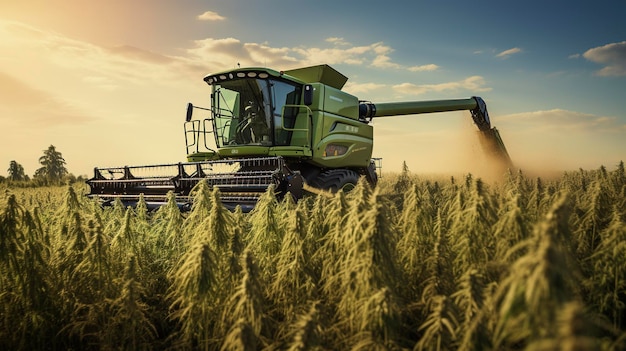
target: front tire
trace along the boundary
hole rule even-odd
[[[317,188],[330,191],[334,193],[340,190],[347,192],[353,189],[359,181],[360,175],[354,171],[346,169],[334,169],[325,171],[318,175],[318,177],[314,180],[312,185]]]

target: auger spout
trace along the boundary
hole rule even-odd
[[[494,158],[506,168],[512,168],[513,164],[496,127],[492,128],[486,104],[482,98],[475,96],[467,99],[457,99],[382,103],[375,103],[361,101],[359,107],[359,120],[368,121],[375,117],[393,116],[455,111],[469,110],[473,120],[479,130],[479,138],[482,146],[486,153]]]

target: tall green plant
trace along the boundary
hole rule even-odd
[[[556,322],[555,333],[550,334],[538,340],[531,342],[526,348],[526,350],[549,351],[553,350],[574,351],[593,351],[602,349],[606,349],[595,335],[593,335],[593,331],[598,329],[590,320],[589,316],[579,302],[574,301],[566,304],[559,309]]]
[[[139,228],[136,224],[136,219],[133,211],[131,208],[127,208],[122,221],[121,226],[116,232],[111,241],[111,248],[115,256],[114,258],[119,262],[125,262],[128,258],[129,255],[133,255],[137,257],[141,256],[141,248],[143,240],[140,236]]]
[[[113,348],[131,350],[149,350],[152,348],[151,343],[156,336],[157,332],[149,317],[149,308],[144,301],[145,295],[145,288],[139,283],[137,260],[132,254],[129,258],[124,270],[124,275],[120,282],[122,286],[120,293],[115,300],[113,300],[110,307],[112,312],[105,332],[114,334],[115,338],[108,338],[108,340],[113,341],[113,345],[105,345]]]
[[[428,252],[422,263],[423,268],[422,281],[417,283],[421,292],[420,299],[420,303],[424,305],[425,309],[424,313],[427,313],[431,304],[437,296],[449,296],[454,292],[455,288],[454,255],[449,235],[442,224],[441,213],[439,211],[434,224],[434,236],[432,242],[425,248]]]
[[[185,239],[187,245],[191,245],[193,234],[205,219],[210,215],[212,206],[213,207],[211,194],[212,190],[206,179],[202,179],[192,190],[189,196],[193,198],[191,210],[183,224],[183,236]]]
[[[183,347],[207,350],[215,346],[217,342],[214,331],[216,318],[215,317],[220,301],[218,300],[219,294],[218,280],[215,263],[218,259],[208,243],[204,242],[198,242],[182,257],[171,278],[172,286],[168,296],[171,302],[172,318],[178,322],[179,328],[179,338]]]
[[[281,249],[276,257],[276,265],[277,269],[269,288],[270,295],[277,310],[283,318],[293,320],[296,316],[297,312],[301,306],[308,302],[309,297],[313,295],[316,287],[316,282],[310,268],[309,261],[310,253],[306,251],[307,230],[308,226],[306,215],[305,203],[301,201],[290,216],[290,220],[284,234]]]
[[[458,324],[455,315],[454,308],[450,300],[444,296],[435,296],[430,308],[430,312],[426,320],[418,329],[422,334],[419,340],[415,345],[413,349],[415,351],[431,350],[436,351],[449,350],[453,348],[457,338],[456,332]]]
[[[220,323],[219,330],[228,330],[223,345],[238,344],[242,343],[246,350],[258,348],[264,329],[265,303],[266,299],[262,290],[262,282],[260,274],[251,251],[247,250],[243,252],[242,261],[242,273],[239,284],[232,295],[228,298]]]
[[[614,327],[620,329],[624,328],[626,307],[626,224],[622,219],[620,213],[614,208],[611,221],[607,228],[600,233],[602,240],[590,258],[592,269],[585,282],[585,286],[588,293],[590,303],[603,313],[609,317]]]
[[[580,208],[585,212],[577,219],[575,235],[576,243],[576,252],[581,260],[586,260],[600,243],[600,233],[607,227],[611,220],[612,207],[608,187],[609,183],[605,180],[594,180],[589,184],[589,189],[581,198]]]
[[[513,263],[508,277],[503,280],[497,293],[498,315],[498,324],[494,336],[494,348],[509,348],[513,345],[524,344],[546,337],[554,332],[557,319],[557,311],[570,302],[578,300],[579,277],[575,275],[576,267],[568,244],[571,240],[572,234],[568,224],[571,208],[567,196],[563,195],[554,205],[544,220],[536,227],[534,235],[531,239],[533,243],[528,252]]]
[[[495,243],[494,258],[503,261],[517,258],[517,256],[512,257],[508,255],[512,248],[526,240],[530,236],[531,228],[529,228],[529,221],[525,215],[519,197],[515,194],[502,208],[498,219],[493,228],[493,235]]]
[[[15,291],[17,299],[17,311],[22,321],[15,326],[8,326],[20,339],[19,343],[24,349],[31,348],[42,348],[46,347],[45,339],[53,335],[50,326],[55,320],[56,316],[52,307],[54,302],[50,292],[52,288],[49,278],[50,270],[49,264],[50,250],[41,239],[43,235],[36,213],[32,214],[26,210],[22,219],[24,227],[25,241],[23,245],[23,251],[19,253],[20,257],[19,262],[20,266],[19,271],[20,279],[17,280],[20,284]]]
[[[476,180],[465,186],[470,189],[466,204],[461,210],[457,209],[453,221],[450,231],[454,241],[455,261],[455,270],[458,277],[463,273],[463,267],[469,265],[476,266],[481,263],[489,261],[494,256],[495,250],[495,241],[491,229],[497,218],[495,205],[491,196],[485,185],[480,179]]]
[[[272,185],[262,196],[261,196],[254,209],[249,215],[250,229],[248,235],[245,239],[246,249],[249,250],[257,262],[264,280],[270,280],[273,275],[276,271],[274,264],[274,258],[279,253],[282,243],[285,229],[281,226],[282,222],[280,218],[285,213],[280,213],[278,209],[278,202]]]
[[[77,272],[81,272],[90,277],[91,281],[89,284],[94,290],[98,296],[103,297],[107,296],[106,292],[110,287],[112,279],[112,272],[110,252],[111,238],[108,234],[103,231],[102,224],[100,218],[96,214],[95,218],[88,221],[87,226],[89,241],[83,260],[76,269]]]
[[[390,306],[399,284],[397,280],[398,272],[394,251],[398,241],[397,233],[392,225],[393,216],[386,203],[378,195],[377,190],[369,191],[367,184],[360,182],[355,189],[366,188],[355,193],[359,196],[352,198],[350,214],[354,214],[357,208],[367,209],[357,217],[352,217],[353,223],[348,231],[349,235],[344,243],[346,250],[345,256],[338,272],[341,282],[340,287],[341,295],[337,307],[340,320],[345,324],[345,330],[351,334],[367,331],[378,337],[386,336],[385,343],[393,343],[394,336],[379,332],[379,327],[374,328],[381,317],[377,310],[363,310],[361,306],[379,307],[371,299],[379,293],[384,292],[375,300]],[[385,320],[389,323],[393,323],[395,319],[390,312]],[[388,331],[391,327],[387,325],[382,328]]]
[[[323,350],[323,327],[320,312],[321,305],[319,301],[315,301],[311,303],[307,312],[298,316],[297,320],[292,325],[289,333],[287,337],[289,341],[287,345],[287,351],[294,351],[317,350]]]
[[[24,241],[24,235],[22,227],[22,219],[24,215],[24,209],[18,203],[14,194],[10,194],[0,214],[0,259],[4,267],[4,271],[13,276],[18,273],[19,269],[18,258],[18,254],[21,250],[22,244]]]
[[[492,313],[490,302],[488,298],[490,291],[485,279],[484,275],[474,268],[469,268],[460,280],[458,290],[451,297],[458,308],[460,317],[458,327],[456,333],[458,342],[457,344],[458,350],[481,350],[492,349],[491,341],[489,337],[490,333],[485,315]]]
[[[157,238],[158,248],[160,248],[159,253],[170,261],[182,256],[186,248],[187,240],[182,236],[184,235],[183,228],[184,218],[178,207],[175,194],[170,191],[167,195],[167,204],[159,208],[155,214],[153,221],[153,230],[154,234]]]
[[[405,290],[416,289],[420,284],[423,279],[424,263],[432,254],[432,249],[435,243],[434,221],[437,215],[432,199],[429,193],[416,184],[404,194],[404,201],[403,208],[398,221],[398,229],[401,234],[399,239],[397,248],[399,259],[402,265],[402,272],[405,272],[405,279],[409,284],[404,285]],[[416,294],[416,291],[410,292]]]
[[[216,187],[211,190],[209,203],[210,203],[209,213],[200,222],[193,232],[192,243],[205,242],[209,244],[211,248],[219,257],[223,257],[228,250],[229,246],[229,241],[232,235],[233,227],[233,221],[231,213],[222,205],[220,198],[220,189]]]
[[[352,350],[393,350],[400,349],[401,341],[398,331],[401,324],[400,308],[397,303],[396,298],[391,290],[385,287],[375,292],[363,300],[358,309],[356,314],[360,316],[361,321],[357,332],[353,334],[352,341]]]

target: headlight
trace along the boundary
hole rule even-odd
[[[324,157],[329,156],[339,156],[343,155],[348,151],[348,147],[342,145],[332,144],[328,144],[325,149],[323,155]]]

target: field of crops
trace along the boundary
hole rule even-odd
[[[476,177],[427,179],[408,173],[387,177],[375,191],[361,183],[350,193],[311,197],[297,203],[277,200],[269,190],[252,213],[229,212],[220,205],[218,193],[202,183],[196,188],[193,211],[182,215],[173,202],[150,214],[142,206],[128,210],[119,204],[104,209],[84,196],[84,184],[69,187],[26,189],[0,188],[0,350],[111,350],[115,349],[282,350],[614,350],[626,348],[626,177],[623,163],[612,169],[570,171],[555,179],[530,178],[520,172],[488,185]]]

